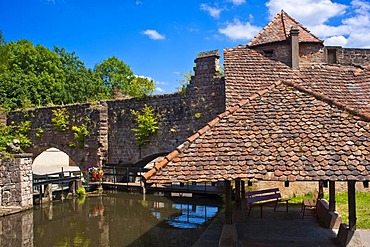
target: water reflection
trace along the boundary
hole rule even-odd
[[[109,192],[101,197],[87,197],[85,201],[71,200],[36,207],[30,211],[15,215],[8,222],[21,222],[11,227],[12,234],[16,236],[15,231],[21,231],[10,246],[101,246],[174,246],[179,247],[192,245],[200,236],[203,232],[207,223],[217,212],[220,205],[219,201],[193,199],[189,198],[185,201],[174,202],[163,197],[147,196],[144,201],[142,195],[134,195],[121,192]],[[1,234],[1,242],[4,243],[3,239],[8,238],[3,230]],[[28,239],[28,244],[22,244],[23,239]],[[10,217],[3,217],[3,222]],[[26,228],[28,232],[22,232]],[[28,229],[26,224],[28,221]]]

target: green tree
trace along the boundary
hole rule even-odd
[[[153,81],[145,77],[135,76],[129,66],[124,63],[124,61],[118,59],[118,58],[114,56],[105,60],[101,63],[95,66],[94,70],[103,82],[105,87],[107,87],[112,98],[117,98],[121,96],[139,97],[139,98],[152,93],[155,89],[155,85]]]
[[[52,50],[40,45],[35,46],[29,41],[25,40],[21,40],[16,42],[5,43],[0,46],[0,105],[9,110],[20,108],[25,105],[32,106],[42,106],[50,104],[63,104],[84,102],[109,98],[108,90],[97,75],[91,69],[87,69],[85,66],[74,53],[68,53],[65,49],[56,47]]]
[[[20,40],[16,42],[6,42],[0,32],[0,106],[3,106],[7,111],[25,107],[35,107],[49,105],[60,105],[74,103],[88,102],[105,99],[111,99],[120,95],[124,95],[134,97],[142,97],[151,93],[154,91],[154,82],[146,78],[138,77],[134,75],[129,66],[115,57],[108,58],[96,66],[94,70],[86,68],[84,64],[74,52],[70,53],[63,48],[55,47],[51,50],[41,45],[35,45],[31,42],[27,40]]]
[[[110,89],[110,93],[113,98],[117,98],[120,92],[125,95],[129,95],[130,90],[131,86],[131,82],[134,77],[134,73],[131,71],[130,67],[116,57],[114,56],[105,60],[101,63],[96,65],[94,70],[97,74],[103,81],[105,86]]]
[[[65,89],[66,95],[64,95],[64,102],[69,103],[94,101],[92,100],[109,99],[109,94],[108,89],[104,85],[96,74],[91,69],[87,69],[84,64],[74,52],[68,53],[64,48],[54,47],[54,51],[59,55],[61,61],[65,76]]]
[[[182,79],[176,80],[181,84],[181,88],[178,89],[182,92],[185,92],[186,89],[189,84],[190,84],[192,76],[194,76],[194,74],[192,70],[190,70],[190,71],[186,73],[182,73],[181,75]]]
[[[0,75],[0,81],[1,91],[5,93],[6,97],[1,99],[1,104],[10,109],[20,108],[25,100],[31,100],[32,105],[45,105],[50,102],[63,102],[63,88],[61,82],[65,79],[60,60],[57,54],[40,45],[35,46],[30,42],[26,40],[19,40],[21,41],[8,43],[3,46],[4,52],[0,59],[1,68]]]
[[[128,94],[133,97],[141,98],[142,97],[150,94],[154,92],[155,88],[155,84],[153,80],[150,79],[145,77],[135,76],[132,80],[130,86],[130,88]]]

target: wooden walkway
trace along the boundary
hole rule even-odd
[[[179,196],[190,197],[194,195],[219,195],[224,193],[223,187],[218,186],[204,185],[181,185],[177,184],[167,185],[157,184],[159,185],[153,185],[146,188],[148,194],[149,193],[162,192],[162,193],[171,195],[172,196]],[[130,190],[141,191],[143,186],[143,182],[119,182],[121,183],[113,182],[102,182],[103,189],[105,187],[126,190]],[[98,182],[91,182],[88,184],[94,184],[98,185]]]

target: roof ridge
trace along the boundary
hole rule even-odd
[[[268,92],[273,89],[282,84],[282,81],[277,81],[272,84],[266,88],[248,97],[247,99],[239,101],[236,105],[228,108],[222,113],[218,115],[212,120],[207,123],[204,127],[200,129],[181,144],[175,148],[175,150],[168,154],[162,161],[158,163],[150,170],[142,176],[147,180],[152,176],[159,170],[173,160],[176,156],[180,154],[183,147],[192,143],[207,131],[217,124],[222,119],[227,116],[232,114],[245,105],[259,97],[261,97]]]
[[[319,43],[323,43],[323,40],[320,39],[304,26],[299,22],[288,14],[282,9],[275,17],[273,17],[271,21],[264,27],[262,29],[257,35],[255,35],[253,39],[248,42],[247,46],[252,47],[263,45],[271,43],[286,41],[290,38],[290,32],[289,28],[291,25],[296,26],[300,29],[299,38],[300,36],[299,43],[310,42]]]
[[[286,15],[285,11],[282,9],[281,12],[281,17],[280,15],[283,28],[283,31],[286,38],[289,36],[287,35],[286,31],[284,19],[284,13]]]
[[[342,103],[335,100],[336,99],[331,98],[328,96],[314,91],[306,88],[291,81],[284,81],[283,83],[288,86],[290,86],[298,90],[299,91],[310,95],[321,101],[323,101],[329,104],[335,105],[336,106],[340,109],[342,109],[348,112],[349,113],[359,117],[366,121],[370,121],[370,114],[363,113]]]

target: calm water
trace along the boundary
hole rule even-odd
[[[170,200],[164,197],[146,195],[144,199],[140,193],[135,195],[122,192],[106,192],[102,197],[88,197],[84,200],[66,200],[62,202],[54,202],[50,205],[36,206],[33,210],[20,214],[6,217],[10,222],[2,222],[2,226],[20,221],[20,225],[13,226],[11,232],[20,231],[17,242],[14,242],[8,246],[55,246],[59,247],[70,246],[161,246],[174,246],[178,247],[187,246],[192,246],[204,231],[206,226],[219,210],[220,202],[215,200],[195,199],[190,198],[184,199]],[[28,225],[32,223],[33,227]]]

